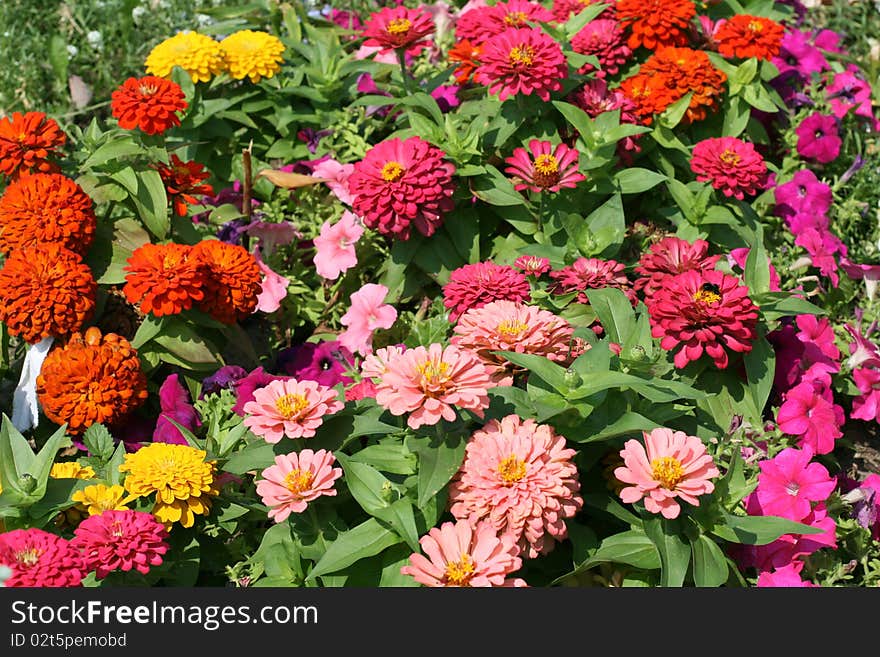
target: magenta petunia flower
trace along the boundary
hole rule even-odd
[[[667,428],[658,428],[648,432],[643,432],[644,446],[638,440],[628,440],[620,452],[625,465],[615,469],[614,476],[623,483],[630,485],[621,489],[619,494],[623,502],[631,504],[643,499],[646,511],[661,514],[670,520],[679,516],[681,508],[677,498],[699,507],[699,496],[710,493],[714,490],[714,483],[709,480],[721,474],[699,438]]]
[[[354,366],[353,354],[338,341],[333,341],[306,342],[284,349],[279,353],[276,360],[278,369],[298,380],[310,380],[331,388],[339,384],[350,384],[354,380],[347,374]]]
[[[612,287],[622,290],[633,304],[637,303],[637,297],[631,283],[625,273],[625,265],[614,260],[580,257],[574,263],[559,270],[552,271],[548,274],[556,282],[547,289],[554,294],[560,295],[572,292],[579,292],[576,298],[577,302],[588,304],[589,300],[586,290]]]
[[[309,503],[322,496],[334,496],[338,493],[335,488],[335,481],[343,475],[343,469],[334,466],[336,459],[332,452],[323,449],[319,450],[304,449],[298,452],[277,455],[274,460],[274,464],[261,471],[261,478],[256,483],[256,491],[266,506],[270,507],[268,517],[279,523],[285,521],[291,513],[302,513],[307,507]]]
[[[783,218],[793,234],[798,235],[808,228],[814,228],[822,232],[826,231],[829,227],[830,221],[828,214],[832,201],[832,190],[828,185],[818,180],[815,174],[810,169],[804,169],[795,173],[791,180],[775,187],[774,192],[776,201],[775,214]]]
[[[643,291],[646,297],[650,297],[662,286],[667,277],[691,270],[713,270],[721,255],[708,255],[709,243],[699,239],[692,243],[674,236],[667,236],[650,246],[647,252],[642,255],[634,270],[641,276],[635,281],[634,289]]]
[[[3,583],[7,587],[79,587],[84,573],[82,559],[78,551],[64,538],[37,528],[29,528],[0,533],[0,565],[5,566],[12,571],[12,576]]]
[[[369,47],[379,47],[384,51],[404,48],[409,49],[421,44],[427,36],[433,33],[436,28],[430,13],[423,8],[411,9],[401,6],[395,7],[385,7],[369,16],[366,22],[363,32],[365,39],[363,45]]]
[[[861,77],[862,73],[856,65],[850,64],[845,71],[834,75],[831,83],[825,87],[825,93],[834,114],[838,119],[842,119],[852,109],[855,116],[859,116],[867,119],[869,124],[875,131],[880,129],[880,121],[875,117],[872,101],[872,93],[870,84]]]
[[[425,236],[431,236],[442,223],[444,214],[453,209],[452,195],[455,187],[452,177],[456,167],[443,159],[446,153],[416,136],[403,140],[396,138],[386,140],[367,151],[364,159],[356,163],[349,179],[349,189],[354,197],[353,210],[362,217],[366,226],[383,234],[407,241],[410,237],[412,225]]]
[[[538,277],[548,272],[552,269],[550,262],[547,258],[529,255],[519,256],[512,265],[526,274]]]
[[[752,196],[762,191],[767,181],[767,167],[763,157],[757,152],[753,144],[733,137],[707,138],[695,144],[690,164],[691,170],[697,174],[697,180],[701,182],[710,182],[715,189],[720,191],[726,196],[742,200],[747,196]]]
[[[488,261],[465,265],[452,271],[447,284],[443,286],[443,304],[449,311],[449,320],[454,322],[469,309],[482,307],[495,300],[507,300],[515,302],[526,302],[531,300],[531,288],[525,275],[508,265],[500,265]]]
[[[860,368],[853,371],[853,378],[859,390],[862,394],[853,400],[851,417],[868,421],[875,421],[880,422],[880,370],[865,368]]]
[[[812,449],[808,446],[803,449],[785,448],[773,458],[759,462],[758,485],[754,492],[764,514],[778,516],[798,521],[806,517],[812,510],[812,502],[826,501],[837,485],[836,480],[830,477],[827,469],[818,462],[810,462],[814,455]]]
[[[853,280],[864,280],[867,295],[869,302],[873,302],[877,292],[877,285],[880,280],[880,265],[858,264],[851,261],[846,257],[842,257],[839,264],[841,269]]]
[[[282,376],[270,374],[261,366],[253,370],[246,375],[235,380],[234,387],[236,394],[236,403],[233,407],[233,411],[240,416],[244,417],[246,413],[243,407],[249,402],[253,401],[255,390],[265,386],[269,383],[276,380],[288,380],[293,377],[287,376]]]
[[[793,562],[781,568],[778,568],[772,571],[764,571],[759,574],[756,585],[758,587],[783,587],[787,588],[796,587],[818,587],[818,585],[802,579],[800,574],[803,566],[803,562]]]
[[[107,510],[102,513],[90,516],[77,526],[71,544],[80,551],[87,571],[95,571],[97,580],[103,579],[113,571],[127,572],[134,569],[143,574],[147,574],[152,566],[160,565],[169,546],[166,540],[168,536],[165,526],[150,513],[131,510]]]
[[[561,143],[554,147],[551,142],[532,139],[528,143],[529,149],[518,147],[504,162],[509,165],[504,171],[514,178],[515,189],[520,190],[527,189],[534,192],[558,192],[562,187],[573,188],[580,182],[586,180],[585,176],[578,171],[578,151]]]
[[[566,448],[566,440],[548,425],[537,424],[533,419],[522,419],[516,415],[509,415],[499,420],[492,420],[481,429],[474,432],[467,445],[464,460],[449,489],[450,511],[456,517],[473,525],[482,520],[489,520],[499,533],[512,533],[523,554],[533,558],[551,551],[556,541],[568,537],[564,519],[573,517],[582,506],[577,468],[573,461],[575,450]]]
[[[622,66],[630,60],[632,52],[626,42],[626,36],[624,26],[616,20],[599,18],[587,23],[571,40],[571,46],[574,51],[581,54],[595,56],[599,60],[600,68],[595,74],[599,78],[616,75]],[[579,74],[585,74],[594,70],[593,65],[587,63],[578,70]]]
[[[397,310],[391,305],[383,302],[388,294],[388,288],[382,285],[368,283],[352,294],[350,300],[350,306],[346,313],[341,317],[340,322],[347,329],[338,335],[339,343],[351,352],[366,355],[372,351],[372,337],[374,332],[379,329],[390,329],[394,324],[398,315]]]
[[[284,437],[293,438],[308,438],[314,436],[318,427],[323,423],[323,418],[342,409],[344,405],[339,399],[336,391],[313,381],[289,379],[273,381],[253,392],[254,400],[245,404],[244,411],[248,414],[243,423],[255,434],[262,437],[269,443],[277,443]]]
[[[799,446],[809,446],[816,454],[827,454],[834,450],[835,440],[843,436],[840,428],[844,421],[843,408],[834,404],[831,390],[825,382],[815,379],[802,382],[787,392],[777,414],[777,423],[781,431],[787,434],[800,437]]]
[[[822,276],[827,276],[835,288],[839,284],[838,265],[838,258],[834,256],[838,253],[845,257],[847,253],[846,247],[840,239],[828,231],[822,231],[812,228],[806,228],[799,233],[795,240],[795,244],[804,248],[809,255],[813,267],[817,268]]]
[[[813,73],[820,73],[830,68],[827,60],[820,49],[814,45],[811,33],[795,29],[786,30],[781,43],[779,55],[770,61],[777,66],[782,76],[790,72],[794,73],[806,82],[811,78]]]
[[[188,444],[180,430],[169,420],[173,420],[190,431],[194,431],[202,425],[199,416],[192,404],[188,392],[179,381],[179,375],[175,373],[167,376],[159,390],[159,396],[161,412],[157,420],[152,441],[176,444]]]
[[[355,245],[362,236],[364,231],[364,227],[356,214],[346,210],[335,224],[325,221],[322,225],[319,235],[315,237],[313,241],[316,251],[313,261],[318,275],[329,280],[335,280],[344,272],[357,264]]]
[[[487,41],[483,44],[478,65],[474,74],[474,82],[488,87],[490,93],[497,94],[501,101],[518,94],[529,95],[534,94],[546,102],[550,100],[550,92],[561,90],[562,80],[568,77],[568,65],[559,43],[538,28],[510,28]]]
[[[853,341],[849,343],[848,348],[850,355],[847,361],[847,366],[851,369],[862,367],[880,368],[880,349],[869,337],[877,327],[876,321],[864,332],[862,332],[861,325],[861,316],[857,316],[858,320],[856,327],[848,323],[844,324],[844,329],[849,333]]]
[[[795,130],[798,140],[796,146],[798,154],[803,158],[823,164],[834,161],[839,156],[842,141],[838,133],[838,119],[833,115],[827,115],[815,113],[804,119]]]
[[[507,575],[520,569],[523,560],[519,557],[515,538],[509,534],[499,534],[489,521],[472,526],[469,522],[460,520],[456,522],[444,522],[441,526],[430,529],[427,535],[421,537],[419,541],[424,555],[414,552],[409,559],[409,564],[401,568],[401,574],[412,576],[419,584],[430,587],[523,587],[528,585],[521,579],[508,579]]]
[[[506,2],[499,2],[492,6],[475,6],[469,9],[474,3],[470,3],[456,20],[455,25],[455,31],[456,41],[468,40],[473,46],[478,46],[511,28],[527,28],[529,22],[536,23],[546,23],[554,20],[553,14],[538,3],[527,0],[510,0]]]

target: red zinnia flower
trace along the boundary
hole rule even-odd
[[[578,291],[577,301],[588,305],[589,299],[585,291],[589,289],[599,289],[607,287],[617,288],[624,292],[633,304],[637,303],[637,298],[630,282],[624,272],[625,265],[614,260],[605,260],[581,257],[571,265],[552,272],[548,275],[556,281],[549,290],[558,295]]]
[[[191,308],[194,302],[201,301],[204,297],[203,287],[205,283],[201,260],[193,254],[192,246],[172,243],[159,245],[148,243],[137,248],[128,259],[128,263],[124,269],[128,272],[123,290],[127,300],[133,304],[140,304],[141,311],[155,316],[174,315]]]
[[[194,161],[183,162],[176,154],[170,154],[170,165],[160,163],[154,166],[159,172],[165,186],[169,199],[172,203],[174,210],[178,216],[187,216],[187,204],[197,204],[201,202],[193,194],[213,195],[213,187],[209,184],[200,184],[210,177],[210,172],[204,171],[204,166]]]
[[[784,33],[784,27],[779,23],[767,18],[749,15],[735,15],[719,24],[713,36],[718,45],[718,51],[726,57],[733,57],[745,59],[752,57],[769,60],[779,54]]]
[[[495,300],[508,300],[514,302],[523,302],[531,300],[531,290],[526,275],[507,265],[499,265],[492,262],[482,262],[463,266],[451,272],[449,281],[443,288],[444,306],[450,310],[449,321],[456,321],[460,315],[472,308],[480,308]]]
[[[3,583],[7,587],[75,587],[80,586],[82,575],[82,563],[78,553],[64,538],[37,528],[15,530],[0,534],[0,564],[12,569],[12,576]]]
[[[674,357],[675,366],[681,368],[691,361],[696,361],[705,353],[712,357],[717,368],[724,369],[728,364],[727,349],[737,352],[749,352],[756,335],[758,309],[748,296],[749,290],[738,278],[716,270],[692,270],[665,279],[662,286],[646,299],[653,337],[661,339],[660,346],[667,351],[678,350]]]
[[[262,287],[262,271],[253,255],[241,246],[207,238],[193,247],[191,255],[205,266],[204,298],[198,306],[220,321],[229,325],[245,318],[256,310]]]
[[[469,81],[479,63],[478,59],[481,51],[481,47],[473,44],[469,39],[463,39],[450,48],[447,55],[450,62],[455,62],[459,64],[454,72],[454,76],[458,84],[463,84]]]
[[[454,165],[444,159],[445,153],[419,137],[411,137],[405,140],[397,138],[386,140],[369,150],[362,161],[356,163],[348,182],[353,199],[353,211],[364,219],[365,225],[383,234],[406,240],[410,239],[412,223],[424,236],[431,236],[442,223],[443,215],[453,209],[452,195],[454,190],[452,175],[455,171]]]
[[[57,171],[57,166],[47,161],[50,153],[66,143],[66,136],[54,119],[48,118],[41,112],[29,112],[25,114],[14,112],[11,117],[0,118],[0,172],[14,178],[22,171],[50,172]]]
[[[598,58],[601,68],[596,73],[596,77],[604,77],[608,75],[616,75],[619,71],[620,66],[625,65],[633,53],[626,44],[624,36],[624,30],[620,23],[611,19],[601,19],[588,22],[571,40],[571,46],[575,52],[586,55],[592,55]],[[593,65],[588,63],[579,69],[579,73],[583,74],[594,70]]]
[[[632,50],[642,46],[652,50],[660,46],[674,45],[679,46],[687,44],[687,32],[696,13],[696,8],[693,0],[618,0],[616,5],[618,20],[629,24],[631,31],[628,44]]]
[[[706,138],[695,145],[690,163],[691,170],[697,174],[697,180],[701,182],[710,182],[715,189],[722,191],[725,196],[743,200],[746,195],[752,196],[762,190],[767,180],[767,167],[763,158],[752,144],[733,137]]]
[[[364,46],[380,47],[384,49],[391,49],[410,48],[417,44],[436,29],[430,13],[423,8],[411,9],[401,6],[396,7],[385,7],[371,15],[366,23],[363,34],[367,38],[364,42]]]
[[[492,6],[482,6],[467,11],[457,18],[455,25],[455,32],[457,40],[466,39],[475,45],[480,45],[510,28],[529,28],[528,23],[546,23],[554,20],[553,14],[538,3],[525,0],[511,0],[507,2],[500,2]]]
[[[709,243],[704,240],[696,240],[692,243],[673,236],[667,236],[651,246],[648,252],[642,255],[635,270],[641,277],[635,281],[635,290],[643,290],[646,297],[652,296],[659,288],[663,287],[666,278],[691,270],[713,270],[721,255],[708,256]]]
[[[133,129],[138,126],[144,133],[151,135],[161,133],[171,127],[180,125],[180,120],[176,113],[188,107],[184,93],[178,84],[170,80],[154,76],[147,76],[140,78],[131,77],[112,93],[111,111],[114,117],[118,119],[119,126],[125,129]]]
[[[164,526],[150,513],[131,510],[107,510],[100,514],[88,517],[77,526],[72,545],[81,551],[86,571],[95,571],[97,580],[103,579],[113,571],[130,571],[134,569],[143,574],[147,574],[152,566],[159,566],[170,546],[166,541],[168,534]]]
[[[528,95],[535,94],[545,101],[549,101],[551,91],[559,91],[562,87],[561,80],[568,77],[568,66],[560,45],[542,30],[535,28],[511,28],[485,42],[480,57],[480,63],[475,72],[474,81],[488,87],[490,93],[497,93],[500,100],[519,94]]]
[[[504,171],[520,181],[515,184],[515,190],[527,189],[534,192],[556,192],[565,187],[572,188],[587,178],[578,171],[578,151],[560,142],[554,149],[551,142],[531,139],[528,150],[521,147],[514,149],[512,156],[504,160],[509,166]]]

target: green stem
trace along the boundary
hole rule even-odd
[[[403,86],[406,95],[411,95],[412,91],[410,87],[405,60],[405,56],[406,48],[397,48],[395,51],[397,55],[400,66]]]

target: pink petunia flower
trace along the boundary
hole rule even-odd
[[[825,93],[834,114],[838,119],[842,119],[852,109],[855,116],[859,116],[866,119],[873,130],[880,130],[880,121],[876,118],[872,103],[872,93],[870,84],[861,77],[861,72],[857,65],[850,64],[845,71],[834,75],[831,84],[825,87]]]
[[[839,277],[837,273],[838,265],[838,259],[835,254],[847,255],[846,247],[839,238],[827,231],[822,231],[812,228],[806,228],[799,233],[795,240],[795,244],[804,248],[809,255],[812,266],[819,269],[821,275],[829,277],[833,286],[837,286],[839,282]]]
[[[343,164],[331,158],[329,158],[317,164],[313,169],[311,175],[314,177],[323,179],[326,185],[341,203],[351,206],[353,198],[349,190],[348,181],[354,169],[354,164]]]
[[[505,158],[505,163],[509,165],[504,171],[514,178],[516,190],[528,190],[534,192],[557,192],[564,187],[572,189],[587,178],[578,171],[578,151],[562,143],[553,147],[552,142],[533,139],[528,144],[528,150],[521,147],[515,148],[510,158]]]
[[[509,415],[499,420],[492,420],[481,429],[474,432],[467,445],[464,462],[450,485],[449,494],[450,511],[456,518],[466,520],[473,525],[484,519],[489,520],[499,533],[510,533],[517,539],[521,552],[531,558],[550,552],[556,541],[567,538],[567,529],[563,519],[573,517],[582,506],[577,468],[573,461],[575,450],[566,448],[565,438],[555,433],[552,427],[513,415]]]
[[[643,499],[647,511],[661,514],[668,519],[677,518],[680,512],[679,498],[695,506],[699,506],[699,496],[713,492],[715,484],[709,480],[721,474],[699,438],[666,428],[658,428],[648,432],[643,432],[644,446],[636,440],[628,440],[620,453],[625,465],[614,470],[614,477],[626,484],[631,484],[620,491],[621,500],[631,504]]]
[[[202,425],[199,416],[191,402],[189,393],[179,381],[179,376],[176,372],[167,376],[159,390],[159,399],[161,412],[157,420],[153,434],[153,441],[175,444],[187,444],[186,440],[179,429],[169,420],[173,420],[190,431],[194,431]]]
[[[336,391],[313,381],[289,379],[272,381],[264,387],[254,390],[253,395],[254,399],[244,405],[244,412],[248,414],[243,423],[255,434],[262,437],[269,443],[278,443],[282,437],[295,438],[308,438],[314,436],[318,427],[323,423],[324,416],[335,413],[343,408],[344,404],[340,402]]]
[[[853,400],[851,417],[868,421],[875,421],[880,422],[880,370],[865,368],[860,368],[853,371],[853,378],[859,390],[862,394]]]
[[[766,184],[768,171],[764,159],[756,150],[753,144],[733,137],[707,138],[695,144],[690,164],[691,169],[697,176],[699,182],[710,182],[715,189],[720,191],[726,196],[742,200],[747,196],[753,196],[763,190]]]
[[[127,572],[134,569],[143,574],[149,573],[151,567],[161,565],[164,555],[170,548],[167,542],[168,534],[163,524],[150,513],[131,510],[107,510],[102,513],[90,516],[79,524],[75,530],[71,545],[81,552],[86,571],[94,571],[97,579],[103,579],[113,571]]]
[[[877,292],[878,281],[880,283],[880,265],[857,264],[852,262],[846,257],[842,257],[839,264],[841,269],[853,280],[864,280],[866,293],[869,302],[873,302]]]
[[[777,423],[781,431],[787,434],[800,437],[799,446],[809,446],[816,454],[827,454],[834,450],[835,440],[843,436],[840,427],[844,421],[843,409],[833,403],[831,390],[823,381],[815,380],[804,381],[787,392],[777,414]]]
[[[642,290],[647,298],[663,286],[666,277],[691,270],[713,270],[721,255],[708,255],[709,243],[699,239],[692,243],[674,236],[667,236],[650,246],[647,252],[643,254],[634,270],[640,275],[634,286],[636,290]]]
[[[800,574],[803,566],[803,562],[793,562],[781,568],[778,568],[772,571],[764,571],[759,574],[756,585],[758,587],[818,587],[818,585],[802,579]]]
[[[804,158],[823,164],[832,162],[839,156],[842,141],[838,133],[838,119],[833,115],[825,115],[815,112],[803,120],[795,130],[798,140],[796,146],[798,154]]]
[[[455,321],[469,309],[482,307],[495,300],[507,300],[515,302],[523,302],[531,300],[531,288],[525,275],[507,265],[500,265],[488,261],[465,265],[451,272],[448,283],[443,286],[443,304],[449,311],[449,321]]]
[[[339,343],[353,353],[368,354],[372,351],[372,334],[378,329],[390,329],[398,317],[397,311],[392,305],[383,303],[388,293],[388,288],[382,285],[368,283],[351,295],[350,306],[348,310],[340,319],[340,323],[348,328],[338,336]]]
[[[787,182],[776,186],[774,192],[776,203],[775,214],[783,218],[793,234],[797,235],[803,230],[811,227],[821,231],[827,230],[830,222],[828,215],[832,201],[832,191],[830,186],[820,181],[810,169],[804,169],[795,173],[793,177]]]
[[[356,215],[349,211],[345,211],[337,222],[331,225],[328,220],[323,223],[319,235],[315,237],[313,241],[316,251],[313,261],[318,275],[329,280],[335,280],[344,272],[357,264],[355,245],[362,236],[364,231],[364,227]]]
[[[289,279],[272,270],[262,259],[260,253],[261,249],[257,248],[254,252],[254,257],[263,274],[261,286],[261,290],[257,297],[258,302],[254,312],[258,312],[271,313],[277,311],[281,306],[281,301],[287,296],[288,292]]]
[[[266,506],[270,507],[268,517],[279,523],[284,522],[291,513],[302,513],[307,507],[308,503],[322,496],[336,496],[335,481],[343,475],[343,469],[334,466],[336,459],[332,452],[322,449],[315,451],[307,448],[297,452],[276,455],[274,464],[261,471],[261,478],[256,483],[256,491]]]
[[[277,246],[289,244],[295,240],[302,238],[302,235],[290,221],[268,222],[259,220],[255,220],[243,228],[250,236],[257,238],[262,252],[266,257],[270,256]]]
[[[518,94],[529,95],[534,94],[546,102],[550,100],[550,92],[561,90],[562,80],[568,77],[568,67],[560,44],[539,28],[509,28],[483,44],[478,65],[474,74],[474,82],[488,87],[490,93],[497,94],[501,101]]]
[[[872,341],[868,337],[876,330],[877,322],[873,322],[863,334],[861,327],[861,316],[860,313],[857,317],[858,321],[855,327],[847,322],[843,328],[849,333],[853,340],[849,343],[848,348],[850,355],[847,361],[847,366],[853,370],[859,367],[867,367],[876,368],[880,367],[880,348]]]
[[[64,538],[37,528],[11,530],[0,534],[0,565],[5,566],[12,571],[12,576],[3,583],[7,587],[79,587],[84,574],[82,560],[77,550]]]
[[[837,486],[836,480],[830,477],[827,469],[818,462],[810,462],[814,454],[808,445],[803,449],[787,448],[783,450],[772,459],[759,462],[758,486],[754,492],[764,514],[778,516],[798,521],[806,517],[812,510],[811,502],[821,502],[826,500]]]

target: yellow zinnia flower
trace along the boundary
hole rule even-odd
[[[206,452],[186,445],[159,443],[153,443],[125,456],[125,462],[119,467],[119,471],[128,473],[124,483],[125,489],[135,498],[155,493],[155,504],[152,513],[167,526],[179,521],[183,527],[191,527],[194,523],[194,515],[207,515],[211,507],[211,497],[220,493],[214,484],[215,463],[205,461]]]
[[[102,484],[94,484],[72,494],[71,500],[78,503],[78,509],[91,515],[98,515],[107,510],[126,510],[128,501],[124,488],[120,485],[109,486]]]
[[[165,78],[169,78],[174,66],[179,66],[189,73],[193,82],[206,82],[227,68],[223,50],[218,42],[208,36],[193,32],[182,32],[156,45],[148,55],[145,64],[147,73]]]
[[[96,474],[92,467],[88,466],[82,466],[76,461],[60,462],[52,464],[49,476],[56,479],[79,479],[86,480],[95,478]]]
[[[257,84],[263,77],[271,79],[281,68],[282,56],[285,50],[284,44],[276,37],[267,33],[249,30],[241,30],[225,38],[220,44],[225,54],[229,73],[233,78],[238,79],[249,77],[252,82]]]

